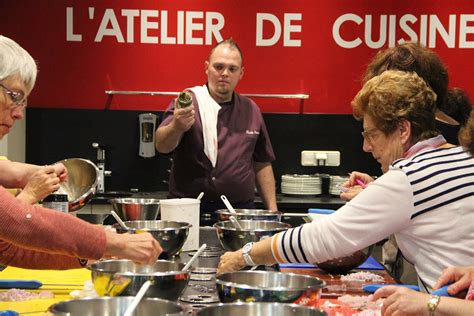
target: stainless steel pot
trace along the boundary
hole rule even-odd
[[[96,292],[101,296],[135,296],[138,292],[140,288],[146,281],[150,280],[152,284],[144,296],[149,297],[155,297],[176,301],[187,285],[190,275],[190,271],[180,271],[185,266],[183,264],[171,261],[159,260],[152,266],[134,264],[131,260],[107,260],[97,262],[87,267],[91,271],[92,281]]]
[[[126,221],[125,223],[131,230],[127,230],[117,225],[117,232],[121,233],[130,232],[148,232],[158,241],[164,251],[160,256],[160,258],[166,259],[171,257],[178,253],[183,246],[188,236],[191,225],[189,223],[170,221]]]
[[[48,311],[50,315],[73,316],[86,316],[109,315],[123,315],[133,299],[133,297],[102,297],[100,298],[89,298],[69,300],[57,303],[49,307]],[[176,303],[165,300],[154,298],[148,298],[141,301],[132,315],[154,316],[175,315],[185,315],[184,308]]]
[[[119,216],[123,221],[151,220],[155,220],[158,216],[160,210],[160,206],[159,199],[143,198],[116,198],[109,200],[114,210]]]
[[[315,277],[290,273],[263,271],[239,271],[237,272],[224,273],[216,276],[216,281],[217,289],[221,302],[225,303],[238,301],[249,302],[269,302],[294,303],[313,306],[319,301],[322,289],[325,286],[325,282]]]
[[[81,208],[89,202],[96,190],[98,182],[98,176],[99,172],[97,166],[89,160],[80,158],[70,158],[59,161],[58,163],[62,163],[66,168],[68,172],[67,181],[60,183],[60,188],[57,193],[63,193],[68,195],[68,201],[69,211],[75,211]]]
[[[228,221],[231,215],[240,220],[258,220],[277,221],[281,221],[282,212],[274,212],[270,210],[256,209],[235,209],[236,214],[232,214],[229,210],[225,209],[221,209],[216,211],[218,215],[218,221]]]
[[[374,246],[372,245],[361,250],[357,251],[350,255],[341,257],[323,262],[321,263],[317,263],[318,267],[328,273],[333,274],[344,274],[364,263],[371,254],[373,250]]]
[[[240,225],[242,226],[242,230],[236,229],[234,225],[229,221],[219,222],[214,225],[216,228],[219,239],[223,247],[227,250],[234,251],[239,249],[249,242],[255,242],[270,237],[279,232],[287,230],[290,226],[289,224],[273,221],[263,221],[243,220],[239,220]]]
[[[273,315],[306,316],[322,316],[327,315],[325,312],[317,308],[302,306],[294,304],[268,303],[235,303],[231,304],[219,304],[203,308],[196,313],[197,316],[220,316],[224,315],[229,316],[258,315]]]

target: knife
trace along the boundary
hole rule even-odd
[[[368,284],[363,286],[363,291],[367,293],[373,293],[380,288],[387,286],[396,286],[405,287],[416,291],[420,291],[419,287],[415,285],[395,284]],[[449,285],[446,285],[432,292],[431,295],[448,296],[450,296],[448,292],[447,293],[447,289]]]
[[[28,289],[38,289],[43,286],[61,286],[65,287],[68,286],[79,287],[83,288],[83,285],[79,284],[44,284],[41,282],[37,280],[15,280],[11,279],[13,280],[0,280],[0,289],[9,289],[13,288]]]

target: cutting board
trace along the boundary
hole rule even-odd
[[[0,272],[0,279],[6,279],[29,280],[38,280],[45,284],[76,284],[79,286],[83,286],[85,281],[90,280],[91,276],[90,271],[86,269],[82,269],[64,270],[60,271],[56,270],[34,270],[9,267]],[[65,287],[50,287],[45,285],[40,290],[28,290],[32,292],[37,292],[43,290],[53,291],[55,297],[51,299],[34,300],[19,302],[0,302],[0,310],[13,310],[20,313],[31,312],[39,312],[33,315],[44,315],[49,306],[61,301],[70,299],[69,292],[80,287],[63,286]]]

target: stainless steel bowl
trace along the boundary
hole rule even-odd
[[[216,276],[216,282],[218,294],[220,299],[223,303],[239,301],[248,302],[269,302],[294,303],[314,305],[319,301],[322,289],[325,285],[325,282],[315,277],[290,273],[263,271],[240,271],[236,272],[224,273]]]
[[[89,298],[70,300],[57,303],[49,307],[48,312],[53,315],[72,316],[86,316],[109,315],[123,315],[133,299],[133,297],[102,297],[100,298]],[[156,298],[147,298],[142,300],[137,307],[133,315],[151,315],[155,316],[168,315],[184,315],[184,308],[176,303]]]
[[[159,257],[164,259],[171,257],[178,253],[183,246],[188,236],[191,224],[183,222],[167,221],[126,221],[125,223],[131,230],[126,230],[120,226],[117,226],[117,232],[121,233],[130,232],[134,233],[137,232],[147,232],[153,235],[154,238],[158,241],[164,251]]]
[[[144,296],[149,297],[156,297],[176,301],[187,285],[190,275],[190,271],[180,271],[185,266],[183,264],[171,261],[159,260],[152,266],[146,265],[138,265],[129,260],[106,260],[97,262],[87,267],[91,271],[92,281],[96,292],[101,296],[135,296],[145,281],[150,280],[152,284]]]
[[[158,217],[160,206],[159,199],[141,198],[117,198],[115,199],[111,199],[108,201],[112,204],[113,209],[119,216],[123,221],[148,220],[154,220]]]
[[[232,214],[229,210],[225,209],[220,209],[215,212],[218,214],[218,221],[228,221],[230,216],[232,215],[239,220],[258,220],[277,221],[281,221],[282,212],[274,212],[270,210],[256,209],[235,209],[236,214]]]
[[[242,220],[238,220],[242,227],[242,230],[237,230],[230,221],[218,222],[213,226],[216,227],[218,236],[223,247],[227,250],[234,251],[239,249],[249,242],[255,242],[270,237],[279,232],[287,230],[290,226],[290,224],[273,221],[264,221]]]
[[[330,274],[344,274],[364,263],[371,254],[373,250],[373,246],[370,246],[362,250],[357,251],[350,255],[341,257],[323,262],[321,263],[317,263],[318,267],[326,272]]]
[[[98,182],[98,169],[95,164],[88,160],[80,158],[72,158],[68,159],[65,159],[58,162],[64,164],[68,172],[67,181],[60,183],[60,188],[57,193],[63,193],[68,195],[68,199],[69,211],[74,211],[80,209],[89,202],[96,190]]]
[[[294,304],[268,303],[246,303],[238,302],[240,303],[225,304],[221,304],[205,307],[196,313],[197,316],[219,316],[223,315],[230,316],[257,315],[280,315],[303,316],[323,316],[328,314],[318,308],[302,306]]]

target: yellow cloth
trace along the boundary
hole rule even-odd
[[[45,285],[38,290],[26,290],[33,292],[44,291],[48,290],[53,292],[55,297],[51,299],[42,299],[19,302],[0,302],[0,310],[13,310],[19,313],[36,312],[34,315],[46,315],[45,311],[52,305],[58,302],[71,299],[69,293],[73,290],[82,289],[86,280],[91,280],[91,274],[89,270],[85,269],[61,270],[38,270],[22,269],[13,267],[9,267],[0,273],[0,279],[4,280],[8,279],[15,280],[37,280],[41,282]],[[45,284],[69,284],[66,286],[49,286]],[[6,290],[0,290],[1,291],[8,291]]]

